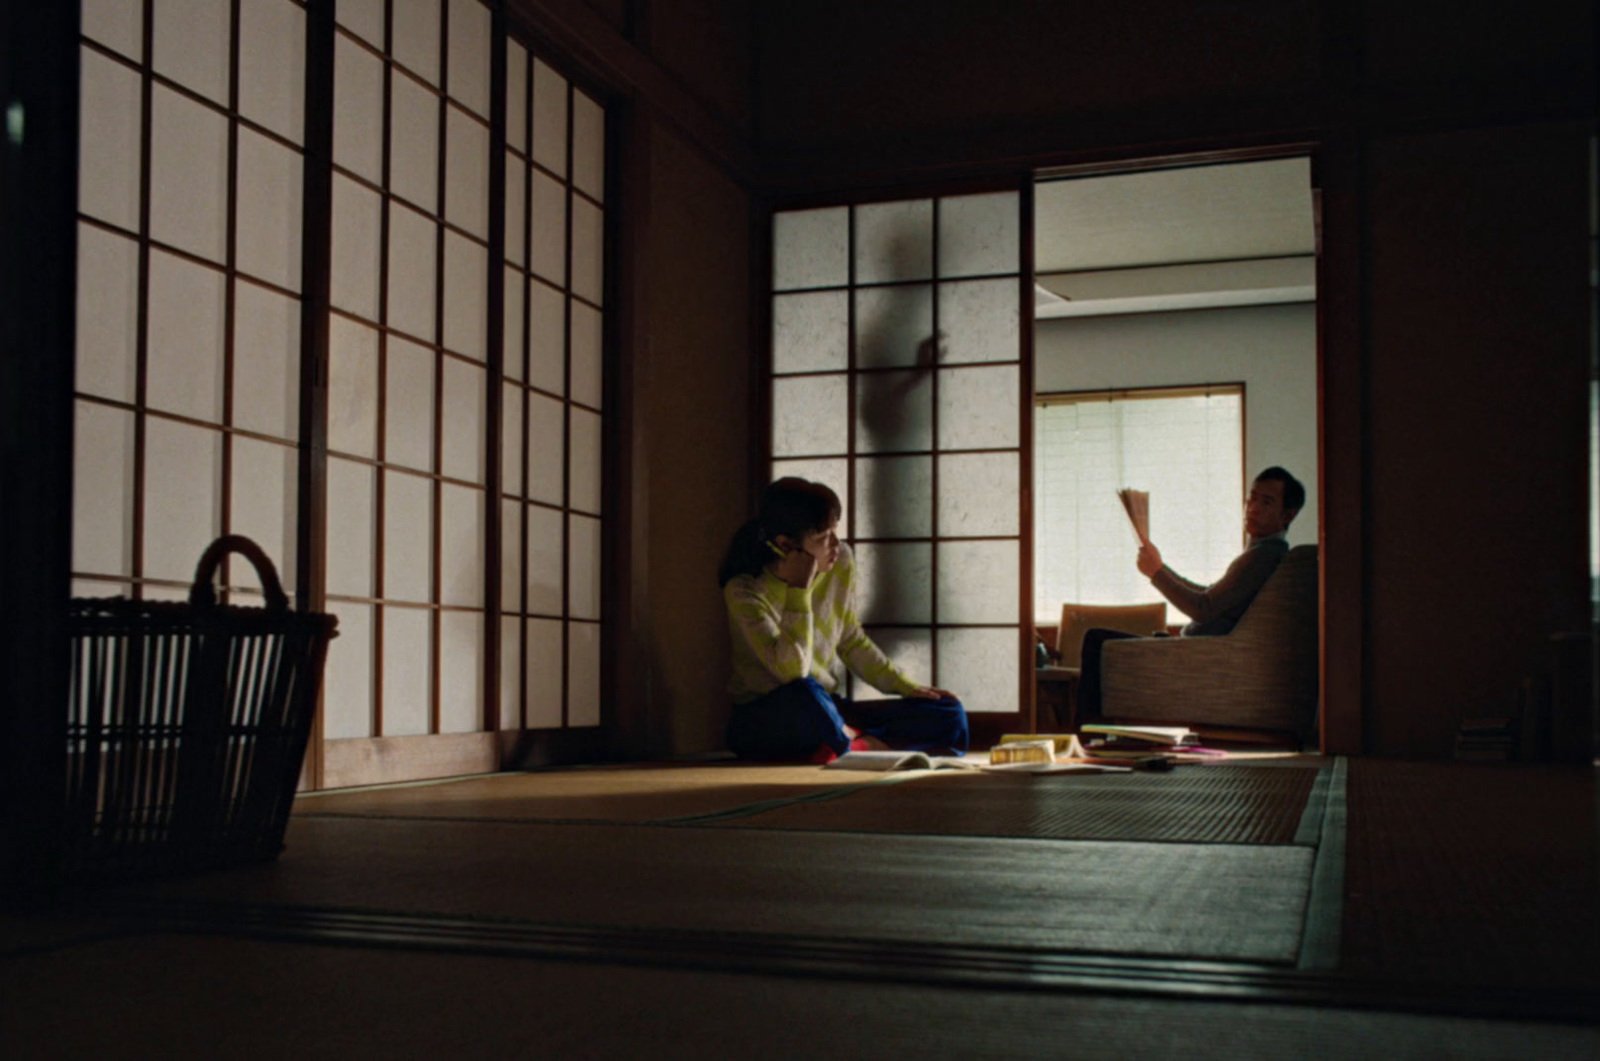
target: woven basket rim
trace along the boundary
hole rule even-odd
[[[125,596],[108,597],[73,597],[70,602],[69,623],[130,622],[142,619],[173,624],[244,624],[267,627],[275,625],[283,632],[308,628],[325,628],[330,638],[338,636],[338,616],[327,612],[275,611],[265,606],[218,604],[199,609],[188,601],[131,599]]]

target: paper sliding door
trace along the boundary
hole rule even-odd
[[[339,635],[330,647],[312,777],[331,787],[496,770],[526,729],[597,744],[602,711],[603,546],[605,106],[509,33],[501,6],[481,0],[389,0],[309,4],[293,0],[196,0],[156,3],[83,2],[74,593],[181,598],[203,547],[221,533],[248,534],[278,563],[285,587],[339,617]],[[233,600],[257,599],[253,570],[237,560],[223,574]]]
[[[770,473],[818,479],[835,488],[847,506],[840,533],[851,542],[862,572],[861,619],[873,639],[912,677],[956,691],[968,706],[976,736],[1029,725],[1031,709],[1029,457],[1031,288],[1026,189],[781,211],[773,219]],[[857,681],[851,695],[867,698],[881,695]]]
[[[248,0],[235,6],[85,3],[82,14],[77,356],[73,566],[75,595],[184,599],[202,550],[219,533],[241,533],[259,542],[274,560],[288,593],[295,589],[299,419],[305,10],[289,0]],[[224,566],[225,594],[236,603],[259,603],[258,583],[249,563],[235,559]]]

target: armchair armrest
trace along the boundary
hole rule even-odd
[[[1303,678],[1297,682],[1297,666],[1292,654],[1253,638],[1233,636],[1174,638],[1109,641],[1102,648],[1102,713],[1107,717],[1306,732],[1315,708],[1314,690],[1310,703],[1305,702]]]

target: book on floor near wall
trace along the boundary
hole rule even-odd
[[[1136,534],[1142,543],[1148,543],[1150,530],[1149,519],[1149,496],[1148,492],[1125,488],[1117,490],[1117,495],[1125,510]]]

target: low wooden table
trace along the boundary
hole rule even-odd
[[[1081,671],[1080,667],[1047,666],[1036,668],[1037,719],[1041,729],[1047,724],[1053,724],[1052,732],[1077,732],[1077,690]]]

